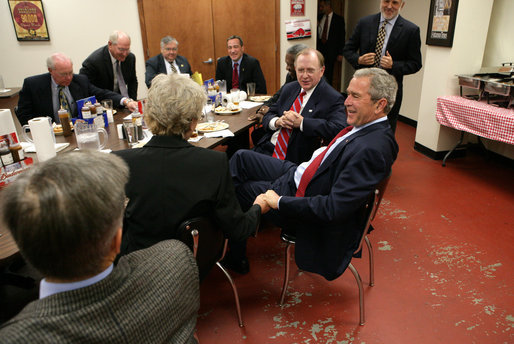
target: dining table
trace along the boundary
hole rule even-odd
[[[214,114],[214,121],[222,121],[228,124],[228,128],[235,136],[240,135],[244,135],[248,133],[249,128],[257,124],[256,120],[249,120],[249,116],[255,112],[260,103],[245,102],[244,106],[240,111],[227,114]],[[114,115],[114,122],[109,124],[109,126],[105,128],[108,134],[107,142],[104,148],[113,151],[121,150],[131,148],[127,141],[118,135],[117,125],[122,124],[127,117],[131,115],[127,109],[118,110]],[[5,267],[13,258],[19,255],[19,251],[9,231],[0,226],[0,269]],[[204,137],[197,142],[190,142],[193,145],[204,148],[211,149],[223,144],[228,141],[231,137]],[[56,135],[56,143],[70,143],[67,147],[57,154],[62,154],[77,149],[77,143],[74,133],[70,136]],[[32,158],[37,164],[37,157],[36,153],[26,153],[25,155]],[[138,147],[142,146],[142,144],[132,146],[133,148]]]

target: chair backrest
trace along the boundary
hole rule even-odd
[[[354,254],[359,252],[361,250],[364,240],[370,229],[371,223],[375,217],[386,189],[391,176],[390,174],[380,182],[376,186],[374,191],[371,193],[366,202],[360,210],[359,214],[363,220],[362,222],[364,225],[361,238],[359,244],[358,248],[354,252]]]
[[[205,278],[210,270],[218,261],[222,259],[225,253],[227,245],[227,241],[224,236],[222,231],[210,219],[203,217],[197,217],[185,221],[180,224],[177,231],[177,239],[183,242],[192,250],[197,262],[201,282]]]

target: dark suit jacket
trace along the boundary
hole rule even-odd
[[[419,27],[399,15],[391,32],[386,49],[392,57],[393,63],[393,67],[388,72],[394,76],[398,84],[400,93],[402,88],[403,75],[413,74],[420,70],[422,65],[420,31]],[[358,65],[358,57],[364,54],[375,51],[376,42],[380,19],[380,12],[360,19],[352,35],[345,45],[343,52],[344,56],[351,65],[356,69],[370,67]]]
[[[267,94],[266,82],[258,60],[251,56],[244,53],[241,62],[239,80],[240,90],[247,91],[246,84],[250,82],[256,82],[256,94]],[[226,80],[227,84],[227,91],[230,90],[232,83],[232,75],[233,71],[231,58],[228,56],[218,58],[216,72],[215,76],[216,80]]]
[[[162,53],[151,58],[146,61],[145,82],[148,88],[150,88],[152,79],[158,74],[166,74],[167,72],[165,62]],[[191,68],[186,58],[179,55],[176,57],[176,61],[179,67],[180,73],[188,73],[190,76],[192,73]]]
[[[129,199],[125,214],[123,230],[122,254],[150,246],[165,239],[175,238],[177,226],[185,220],[197,216],[206,216],[214,220],[229,238],[235,241],[241,241],[256,231],[260,216],[260,207],[256,205],[243,213],[237,200],[228,167],[227,154],[193,146],[181,138],[174,136],[154,136],[144,147],[114,152],[128,163],[130,170],[130,179],[126,186],[126,194]]]
[[[284,196],[280,199],[278,215],[287,223],[296,230],[296,244],[295,255],[297,264],[300,269],[320,274],[329,280],[335,279],[345,271],[358,244],[361,234],[357,219],[353,216],[381,180],[388,176],[398,151],[398,147],[387,120],[370,126],[359,131],[337,146],[321,165],[306,189],[305,197],[295,197],[293,192],[288,196]]]
[[[286,159],[295,163],[300,163],[309,160],[314,150],[320,147],[320,137],[330,141],[341,130],[347,126],[344,102],[342,95],[335,90],[322,78],[306,104],[301,114],[304,118],[303,123],[303,132],[298,129],[294,129],[290,137],[287,150]],[[277,102],[271,106],[269,111],[263,118],[263,126],[267,132],[259,142],[258,145],[265,145],[270,139],[274,132],[268,127],[271,119],[282,116],[283,112],[289,110],[300,92],[301,88],[299,82],[295,81],[284,85],[279,98]]]
[[[114,85],[114,81],[113,66],[107,45],[96,50],[84,60],[80,73],[86,75],[92,84],[100,88],[107,89],[113,91]],[[124,62],[121,62],[121,69],[124,80],[127,86],[129,97],[137,101],[137,92],[138,84],[135,65],[136,59],[134,54],[130,53],[126,58]]]
[[[334,13],[333,12],[332,19],[330,25],[328,38],[325,44],[322,43],[321,35],[318,33],[317,42],[317,49],[324,55],[325,59],[330,60],[334,62],[337,55],[342,55],[346,37],[345,36],[345,25],[344,18]]]
[[[0,336],[2,343],[186,343],[190,344],[197,343],[193,336],[195,331],[197,314],[200,303],[198,269],[190,249],[179,241],[167,241],[122,258],[107,277],[96,283],[86,287],[59,293],[29,303],[16,317],[1,325]]]
[[[26,124],[30,119],[41,116],[48,116],[55,118],[54,114],[51,85],[51,77],[50,73],[47,73],[29,77],[25,79],[21,90],[19,96],[17,115],[19,120],[22,125]],[[76,108],[76,100],[82,99],[94,95],[98,101],[105,99],[112,99],[114,104],[119,105],[122,98],[120,94],[107,90],[96,87],[89,82],[85,75],[74,74],[73,78],[69,86],[69,90],[74,101],[71,104],[73,116],[76,117],[77,113]]]

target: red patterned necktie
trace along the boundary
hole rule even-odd
[[[339,132],[325,149],[325,150],[318,155],[307,167],[304,172],[302,176],[296,193],[296,197],[304,197],[306,189],[315,174],[328,150],[336,141],[340,137],[344,135],[350,131],[354,126],[348,126]]]
[[[232,88],[234,89],[238,89],[239,87],[239,80],[238,67],[238,63],[234,63],[232,79]]]
[[[328,37],[328,15],[325,15],[325,20],[323,28],[322,37],[322,43],[325,44],[326,44]]]
[[[272,156],[279,159],[284,160],[286,156],[288,143],[292,131],[291,129],[281,128],[275,146],[274,151]],[[291,105],[290,111],[293,111],[300,114],[301,107],[303,103],[303,97],[307,94],[303,90],[296,99],[292,106]]]

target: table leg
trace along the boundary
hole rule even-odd
[[[461,135],[459,140],[455,146],[447,153],[443,159],[442,166],[445,167],[446,165],[446,160],[454,150],[462,144],[464,135],[464,131],[461,131]]]

